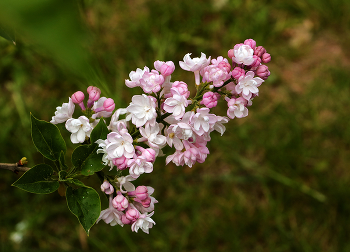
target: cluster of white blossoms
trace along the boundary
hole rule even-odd
[[[56,123],[66,122],[66,129],[72,133],[71,138],[72,143],[82,143],[89,138],[91,132],[101,117],[105,119],[112,116],[108,126],[109,133],[106,139],[100,139],[96,141],[99,147],[97,153],[103,153],[102,161],[110,170],[115,169],[121,172],[114,179],[106,178],[100,189],[109,195],[109,207],[101,212],[99,219],[111,225],[131,225],[132,231],[136,232],[140,229],[147,233],[155,223],[151,218],[157,200],[152,196],[154,189],[148,186],[135,186],[131,183],[144,173],[151,173],[157,156],[165,155],[162,150],[165,146],[169,146],[173,151],[166,156],[166,163],[172,162],[178,166],[186,165],[192,167],[196,162],[203,163],[209,153],[207,144],[211,139],[210,135],[213,131],[217,131],[222,135],[226,129],[224,125],[231,119],[244,117],[248,115],[248,107],[252,105],[252,99],[260,94],[258,88],[270,74],[268,68],[263,64],[270,61],[271,57],[262,46],[256,46],[256,42],[248,38],[244,43],[235,45],[228,53],[231,63],[225,58],[220,56],[215,59],[207,58],[203,52],[200,58],[190,58],[191,54],[186,54],[179,64],[182,69],[193,72],[195,76],[196,94],[190,99],[190,92],[186,83],[182,81],[171,82],[171,75],[175,69],[175,64],[170,61],[165,62],[156,61],[152,70],[145,66],[143,70],[139,68],[129,74],[129,79],[125,81],[126,86],[132,88],[139,87],[143,90],[144,94],[133,96],[130,105],[126,108],[120,108],[113,112],[115,106],[112,99],[104,97],[100,98],[100,90],[95,87],[88,87],[89,98],[86,108],[83,102],[84,94],[80,91],[73,94],[69,101],[58,108],[51,122]],[[221,116],[211,113],[211,109],[217,105],[220,98],[227,103],[227,116]],[[74,103],[79,105],[86,114],[77,119],[73,119]]]

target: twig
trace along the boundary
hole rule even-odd
[[[15,173],[18,174],[19,171],[27,172],[30,168],[23,166],[27,163],[27,159],[24,157],[16,163],[0,163],[0,169],[5,169],[10,170]]]

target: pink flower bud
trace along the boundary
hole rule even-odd
[[[173,62],[172,61],[168,61],[160,67],[160,72],[164,77],[167,76],[171,75],[174,71],[175,70],[175,66]]]
[[[136,209],[130,208],[129,208],[126,213],[125,215],[128,220],[132,223],[139,219],[140,214]]]
[[[256,47],[254,51],[254,55],[259,56],[257,57],[261,57],[265,52],[266,54],[266,49],[264,47],[260,46]]]
[[[217,102],[220,97],[220,96],[218,93],[214,93],[210,91],[208,92],[206,92],[203,96],[203,101],[202,99],[201,104],[205,105],[208,108],[212,108],[216,106],[217,104]]]
[[[267,66],[265,65],[260,65],[256,70],[255,72],[257,76],[258,76],[264,80],[266,80],[270,74],[270,71],[269,71]]]
[[[85,97],[83,92],[82,91],[78,91],[74,93],[71,97],[71,98],[73,102],[73,103],[78,104],[82,102],[83,102],[84,98]]]
[[[238,80],[240,77],[245,75],[245,70],[239,67],[235,67],[232,72],[232,77]]]
[[[112,194],[114,192],[114,188],[109,182],[105,180],[101,186],[101,191],[102,191],[107,194]]]
[[[148,190],[146,186],[138,186],[135,191],[135,195],[138,199],[142,201],[146,199],[147,199],[148,195],[149,197],[148,192]]]
[[[234,58],[234,49],[230,49],[228,52],[228,56],[231,60],[233,56]]]
[[[101,92],[98,92],[98,90],[94,89],[89,93],[89,100],[93,101],[97,101],[100,97]]]
[[[244,45],[249,45],[253,50],[256,46],[256,42],[252,39],[247,39],[244,41]]]
[[[110,112],[114,110],[115,108],[115,104],[113,99],[109,98],[105,100],[103,104],[104,110],[108,112]]]
[[[125,213],[123,216],[122,214],[121,220],[123,224],[127,225],[131,224],[131,221],[128,219],[127,218]]]
[[[249,66],[253,68],[254,67],[255,67],[259,66],[261,62],[261,58],[255,55],[252,57],[254,58],[254,62]]]
[[[129,159],[125,158],[125,156],[123,156],[119,158],[114,158],[113,161],[112,161],[115,166],[118,166],[116,167],[120,170],[123,170],[127,168],[127,166],[128,168],[127,163]]]
[[[127,199],[121,194],[118,194],[112,201],[112,203],[113,207],[117,209],[119,211],[123,211],[128,207],[129,203]]]
[[[268,53],[264,53],[261,58],[262,58],[262,62],[267,63],[271,61],[271,55]]]
[[[150,206],[151,202],[151,198],[149,197],[146,198],[146,199],[141,202],[142,206],[146,208],[148,208]]]

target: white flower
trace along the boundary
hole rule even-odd
[[[154,213],[155,212],[151,212],[151,213],[147,215],[147,213],[143,214],[141,214],[138,220],[132,224],[131,228],[133,232],[137,232],[139,228],[144,232],[148,234],[149,234],[149,229],[153,227],[156,223],[150,218]]]
[[[106,140],[99,139],[94,143],[97,143],[98,144],[100,148],[97,150],[97,154],[101,154],[100,153],[104,154],[102,158],[102,161],[104,165],[106,165],[110,166],[110,170],[114,167],[113,160],[113,159],[109,157],[107,152],[106,150],[106,146],[107,146],[109,142],[106,138]]]
[[[214,126],[214,130],[218,131],[221,135],[221,137],[224,133],[226,129],[226,127],[222,124],[224,123],[228,123],[228,118],[226,117],[216,116],[217,121],[216,122]]]
[[[133,124],[135,124],[137,128],[142,126],[147,122],[148,122],[152,125],[154,125],[155,121],[157,115],[155,107],[156,107],[155,101],[150,97],[144,94],[140,95],[136,95],[132,97],[132,101],[128,107],[127,106],[127,110],[130,114],[126,117],[127,122],[131,119]]]
[[[96,222],[97,223],[101,220],[102,220],[107,224],[111,224],[109,225],[114,226],[118,224],[122,226],[124,225],[121,220],[121,216],[123,215],[123,212],[121,212],[114,208],[112,204],[112,200],[113,196],[111,195],[109,198],[109,208],[105,209],[106,210],[101,211],[100,215]]]
[[[84,116],[81,116],[77,119],[73,119],[75,118],[68,119],[65,125],[66,129],[70,132],[72,133],[70,138],[73,144],[74,143],[82,143],[85,141],[86,137],[90,137],[91,132],[93,128],[92,127],[89,122],[88,118]]]
[[[152,163],[147,161],[145,157],[141,156],[140,156],[133,159],[130,159],[127,164],[130,167],[129,172],[132,177],[137,178],[142,174],[145,173],[151,173],[153,170],[153,165]]]
[[[125,83],[127,87],[132,88],[137,87],[135,86],[140,86],[140,80],[142,79],[143,75],[145,72],[149,72],[149,68],[145,66],[143,70],[142,70],[138,68],[137,69],[136,71],[131,71],[129,75],[130,79],[131,80],[125,80]]]
[[[201,57],[199,59],[198,57],[196,58],[191,59],[190,57],[191,53],[189,53],[185,55],[183,59],[185,61],[180,61],[179,64],[181,68],[187,71],[191,71],[194,72],[195,76],[195,81],[196,85],[199,85],[200,83],[200,78],[199,71],[201,70],[210,64],[210,60],[211,58],[210,56],[207,60],[206,57],[207,56],[203,53],[201,53]]]
[[[239,118],[246,117],[248,114],[248,110],[245,106],[245,105],[247,102],[242,97],[236,98],[238,99],[233,98],[228,101],[228,107],[227,114],[229,118],[234,119],[235,117]]]
[[[124,193],[135,191],[135,186],[129,181],[133,181],[137,179],[131,176],[132,175],[128,175],[126,176],[118,177],[117,179],[117,183],[116,183],[118,187],[119,187],[121,192]]]
[[[210,60],[211,58],[210,56],[207,60],[205,53],[201,53],[201,57],[199,59],[198,57],[191,59],[190,55],[192,54],[190,53],[188,53],[184,56],[183,61],[180,61],[179,64],[181,68],[187,71],[193,71],[191,72],[199,71],[210,64]]]
[[[251,65],[254,61],[254,56],[253,58],[254,51],[250,46],[246,45],[241,45],[238,49],[234,49],[234,57],[232,57],[232,60],[238,64]]]
[[[119,158],[123,156],[127,158],[132,158],[135,152],[135,150],[132,144],[133,143],[133,139],[129,133],[125,132],[122,134],[120,134],[116,132],[112,132],[107,135],[107,139],[109,142],[106,147],[106,150],[110,158],[114,159],[115,158]]]
[[[145,128],[141,127],[139,129],[140,133],[143,137],[138,139],[138,143],[139,142],[147,141],[150,147],[159,149],[160,148],[164,147],[164,146],[166,143],[166,137],[158,134],[160,130],[158,122],[154,124],[156,125],[151,127],[148,123],[145,126]]]
[[[255,77],[254,79],[254,72],[252,71],[248,71],[246,75],[239,78],[239,81],[235,88],[235,90],[237,93],[238,94],[242,93],[243,98],[247,100],[250,100],[253,94],[257,95],[259,91],[258,88],[261,84],[265,81],[259,77]]]
[[[119,120],[119,116],[127,113],[127,110],[124,108],[119,108],[121,109],[117,109],[112,116],[111,119],[109,126],[107,128],[111,131],[117,132],[120,133],[125,129],[127,129],[126,120]]]
[[[213,127],[216,121],[215,115],[211,114],[209,114],[209,108],[200,108],[202,109],[197,109],[197,113],[193,116],[191,120],[193,124],[193,128],[196,134],[197,134],[200,136],[201,136],[205,133],[209,132],[211,128],[212,127]]]
[[[67,103],[63,103],[62,107],[57,107],[55,112],[55,116],[52,117],[51,123],[54,124],[62,123],[71,118],[72,118],[73,113],[75,108],[75,104],[73,103],[71,98],[69,96],[69,102]]]
[[[172,92],[173,92],[173,96],[168,98],[165,100],[163,109],[167,112],[169,113],[173,113],[174,118],[178,120],[179,119],[185,114],[185,108],[188,106],[189,102],[185,96],[181,95],[177,89],[171,88]]]

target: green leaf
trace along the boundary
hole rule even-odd
[[[91,133],[90,137],[91,141],[91,143],[95,143],[98,139],[106,139],[109,132],[109,131],[102,117],[99,122],[95,127]]]
[[[35,166],[23,174],[17,181],[13,183],[13,185],[23,190],[33,193],[42,194],[46,194],[51,193],[57,190],[59,186],[59,181],[52,181],[53,168],[46,164],[40,164]]]
[[[54,161],[59,159],[61,152],[66,153],[66,146],[65,142],[62,137],[59,130],[56,125],[47,122],[42,120],[36,119],[31,113],[31,130],[33,142],[36,147],[41,154],[45,157],[49,159]]]
[[[65,163],[65,154],[62,150],[59,157],[60,170],[68,170],[68,168],[66,164]]]
[[[67,182],[75,185],[81,187],[86,187],[86,185],[84,183],[77,179],[68,179]]]
[[[71,212],[76,216],[88,235],[90,229],[95,223],[99,216],[101,211],[101,207],[100,198],[97,192],[93,189],[89,187],[81,187],[77,189],[73,189],[72,187],[68,187],[66,193],[66,198],[68,207]]]
[[[98,148],[98,144],[93,144],[89,145],[83,145],[78,147],[73,151],[72,156],[72,162],[75,167],[79,170],[80,170],[82,175],[87,175],[85,176],[91,175],[98,171],[102,170],[105,166],[102,161],[103,154],[97,154],[96,152]]]
[[[14,44],[16,44],[15,39],[15,35],[13,30],[12,29],[8,29],[1,25],[0,26],[0,36],[6,39],[7,40],[11,41]]]

